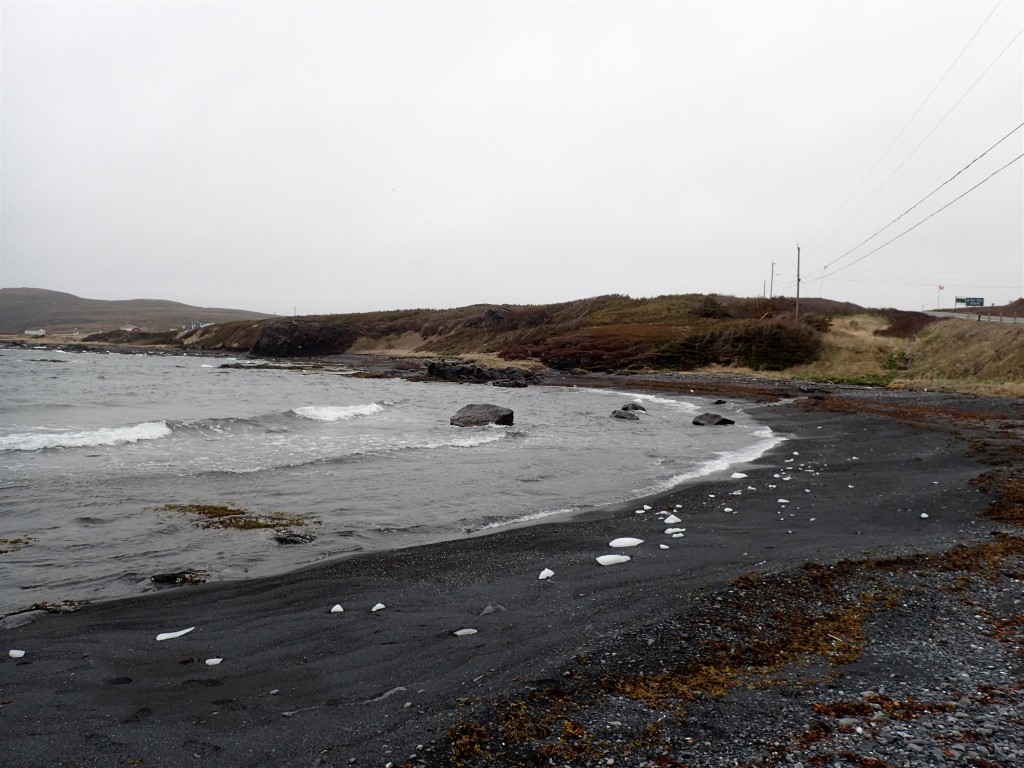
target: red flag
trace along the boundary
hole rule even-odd
[[[944,286],[940,285],[938,286],[938,290],[944,290]]]

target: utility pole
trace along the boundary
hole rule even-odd
[[[772,261],[771,266],[771,271],[769,287],[769,292],[768,297],[770,300],[773,296],[774,266],[776,262]]]
[[[797,265],[796,288],[795,320],[798,324],[799,321],[800,303],[800,246],[797,244]]]

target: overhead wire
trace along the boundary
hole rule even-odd
[[[871,251],[840,267],[827,277],[830,277],[862,261],[869,256],[881,250],[896,240],[909,233],[952,205],[1022,158],[1024,158],[1024,152],[998,169],[966,191],[911,227],[897,235]],[[822,274],[821,279],[826,276]]]
[[[807,241],[812,243],[818,236],[849,202],[856,194],[890,151],[941,85],[949,74],[1001,4],[1002,0],[998,0],[989,13],[949,66],[895,137],[854,189],[836,210]]]
[[[863,210],[906,164],[928,140],[974,88],[1024,32],[1022,27],[1016,34],[977,78],[921,141],[878,187],[864,201],[826,240],[821,243],[819,247],[825,244],[837,234],[855,217]]]
[[[884,226],[843,254],[824,265],[821,269],[826,270],[834,264],[840,261],[876,237],[915,209],[981,159],[1024,126],[1024,121],[1012,130],[962,168],[916,203],[893,219]]]

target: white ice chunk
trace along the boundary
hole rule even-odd
[[[9,657],[16,659],[23,658],[26,652],[23,650],[15,649],[11,649],[8,653]]]
[[[660,544],[662,545],[659,545],[660,549],[666,550],[669,549],[669,545],[664,544]]]
[[[739,472],[735,472],[731,474],[731,479],[742,479],[748,477],[748,475],[744,473]]]
[[[339,604],[335,604],[331,609],[330,613],[339,613],[344,611],[343,607]]]
[[[205,660],[205,664],[209,666],[215,666],[220,664],[223,660],[222,658],[218,658],[210,658]]]
[[[928,519],[930,514],[922,512],[920,516],[922,520],[923,519]]]
[[[545,580],[550,578],[554,576],[554,572],[548,568],[544,568],[541,572],[537,580]]]
[[[385,605],[381,603],[378,603],[371,608],[371,612],[376,612],[385,609]]]
[[[631,559],[629,556],[621,555],[603,555],[596,558],[598,563],[603,566],[607,566],[619,564],[627,562]]]
[[[724,512],[728,512],[729,513],[733,512],[733,509],[729,507],[725,507],[724,510]]]
[[[663,522],[667,524],[673,524],[681,522],[681,519],[677,516],[673,514],[665,518],[664,518]]]
[[[780,498],[778,500],[779,505],[780,504],[786,504],[790,503],[788,499]]]
[[[665,534],[671,535],[677,533],[684,532],[687,530],[684,528],[669,528],[665,530]]]
[[[673,534],[673,538],[682,538],[686,535],[683,533],[675,533],[677,534]]]
[[[163,641],[178,638],[194,630],[196,627],[191,627],[183,630],[158,634],[156,638],[157,641]]]
[[[646,511],[648,511],[652,509],[653,508],[649,505],[643,505],[643,509]]]
[[[619,548],[634,547],[645,542],[641,539],[629,537],[625,537],[621,538],[616,538],[609,543],[609,546],[613,548]]]
[[[465,628],[455,631],[453,634],[460,637],[465,636],[476,634],[477,630],[473,628]]]

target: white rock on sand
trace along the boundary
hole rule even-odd
[[[163,641],[178,638],[193,631],[196,627],[191,627],[186,629],[178,631],[162,633],[156,636],[156,641]]]

